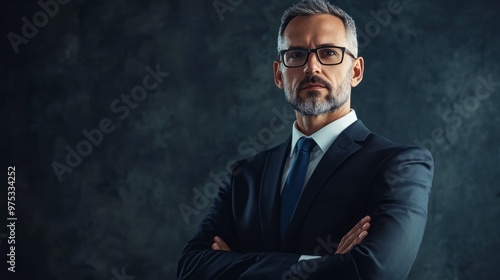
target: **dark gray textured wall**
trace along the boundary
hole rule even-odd
[[[136,279],[175,279],[176,263],[182,248],[207,210],[203,198],[193,203],[196,189],[202,191],[214,181],[210,173],[221,174],[231,161],[247,156],[252,137],[259,151],[283,141],[290,132],[290,119],[281,117],[286,129],[269,134],[269,121],[285,108],[286,114],[291,112],[272,79],[272,61],[276,56],[276,35],[281,14],[294,1],[132,1],[72,1],[60,7],[28,42],[20,44],[16,54],[7,36],[10,31],[22,37],[23,15],[30,20],[41,7],[34,1],[20,3],[13,1],[2,4],[2,59],[0,69],[2,89],[2,169],[16,165],[16,197],[18,221],[16,231],[16,279],[119,279],[128,274]],[[425,145],[434,155],[436,167],[426,234],[410,279],[495,279],[500,273],[497,255],[500,250],[500,188],[497,182],[500,160],[500,116],[499,15],[499,5],[494,1],[407,1],[386,25],[375,24],[373,12],[387,10],[389,1],[339,1],[335,3],[351,14],[366,37],[360,38],[366,69],[363,83],[353,90],[353,106],[359,117],[370,129],[398,142]],[[102,141],[59,181],[52,167],[53,162],[66,163],[67,147],[74,149],[85,137],[81,131],[99,128],[99,121],[107,118],[115,130],[103,135]],[[154,69],[158,66],[167,76],[126,114],[120,94],[129,94],[146,76],[148,66]],[[179,209],[180,205],[201,208],[187,223]],[[213,3],[240,3],[219,16]],[[0,245],[2,258],[8,253],[4,227]],[[485,80],[494,80],[493,84],[476,94],[476,88]],[[7,207],[3,190],[1,206]],[[2,273],[6,271],[5,261],[1,262]]]

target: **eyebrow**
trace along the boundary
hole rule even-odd
[[[316,47],[316,48],[331,47],[338,47],[338,45],[333,43],[324,43],[326,44],[321,44],[317,46]],[[300,46],[296,45],[292,46],[291,46],[287,49],[307,49],[307,47]]]

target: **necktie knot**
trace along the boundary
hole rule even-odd
[[[316,145],[316,143],[313,138],[311,138],[301,137],[298,141],[297,145],[298,151],[302,151],[308,153],[309,153],[313,150]]]

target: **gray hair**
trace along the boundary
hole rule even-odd
[[[344,10],[324,0],[304,0],[289,8],[285,11],[282,17],[278,35],[278,53],[282,48],[284,43],[283,40],[283,35],[286,27],[292,19],[298,16],[307,16],[321,14],[329,14],[337,17],[342,20],[346,30],[346,38],[349,51],[351,51],[356,58],[358,55],[358,43],[355,22]]]

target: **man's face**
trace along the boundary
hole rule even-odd
[[[317,115],[335,111],[343,106],[350,106],[350,98],[351,86],[356,86],[360,80],[353,79],[353,59],[346,53],[342,63],[337,65],[322,65],[315,53],[311,53],[305,65],[297,68],[287,68],[281,63],[275,62],[275,81],[278,87],[284,90],[287,101],[299,112],[304,115]],[[296,48],[313,49],[324,46],[334,46],[347,47],[346,32],[343,22],[335,16],[325,14],[310,16],[298,16],[291,20],[284,32],[284,44],[283,49]]]

